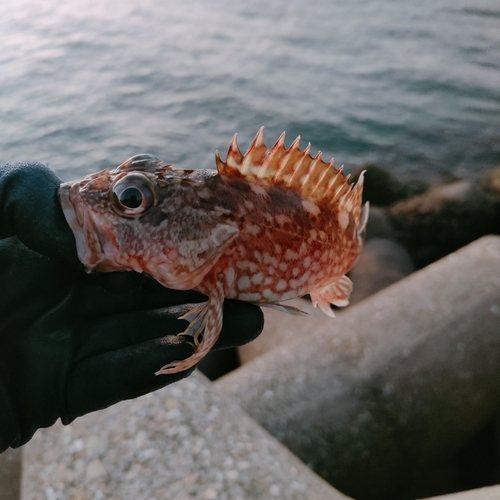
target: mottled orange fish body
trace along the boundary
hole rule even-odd
[[[347,231],[341,229],[337,215],[327,206],[315,205],[310,201],[306,202],[292,190],[277,186],[269,189],[257,182],[244,194],[240,191],[249,185],[245,183],[241,187],[230,181],[223,186],[225,194],[224,202],[229,205],[231,199],[234,203],[233,219],[239,229],[238,235],[228,246],[197,288],[206,288],[205,282],[215,276],[230,269],[234,270],[234,276],[229,278],[227,297],[252,302],[276,303],[298,297],[331,283],[333,276],[342,276],[351,268],[359,252],[357,237],[350,238]],[[242,195],[246,200],[241,203]]]
[[[363,175],[353,187],[341,171],[333,168],[333,162],[325,163],[319,154],[314,158],[309,155],[310,146],[301,152],[298,139],[286,150],[283,133],[272,149],[266,147],[261,129],[246,154],[242,155],[234,138],[224,163],[216,152],[217,170],[177,170],[149,155],[138,155],[113,170],[90,175],[83,180],[62,184],[60,193],[63,209],[75,236],[80,259],[88,269],[98,271],[131,270],[148,273],[165,286],[176,289],[197,289],[208,296],[208,301],[184,316],[191,322],[185,333],[194,336],[197,348],[192,357],[166,365],[157,373],[173,373],[187,369],[201,360],[216,342],[222,326],[222,303],[226,297],[272,306],[310,292],[314,304],[333,317],[330,304],[341,306],[347,305],[352,286],[345,274],[353,265],[361,250],[368,207],[362,207]]]

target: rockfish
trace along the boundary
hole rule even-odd
[[[333,161],[324,162],[320,152],[314,159],[310,154],[310,145],[302,152],[299,147],[299,136],[287,150],[284,132],[271,149],[265,146],[262,127],[245,155],[240,152],[235,134],[224,163],[216,151],[216,169],[184,170],[165,165],[154,156],[143,154],[131,158],[113,170],[104,170],[79,180],[62,184],[59,193],[65,216],[75,236],[79,258],[89,271],[105,272],[127,270],[147,273],[166,287],[181,290],[194,289],[206,295],[209,300],[196,306],[182,318],[189,320],[189,325],[183,334],[194,336],[195,352],[189,359],[175,361],[159,369],[158,374],[174,373],[188,369],[198,362],[211,350],[220,333],[224,298],[231,298],[280,308],[279,302],[310,294],[313,303],[330,316],[334,315],[330,305],[346,306],[353,285],[345,274],[354,264],[361,251],[369,204],[362,205],[363,173],[354,187],[340,169],[334,168]]]

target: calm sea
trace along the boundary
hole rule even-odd
[[[244,0],[188,0],[184,2],[165,0],[1,0],[0,5],[0,163],[31,159],[48,162],[65,180],[119,163],[137,153],[148,152],[184,168],[212,167],[215,148],[225,152],[235,131],[245,149],[260,126],[265,125],[268,144],[286,129],[288,144],[299,133],[305,142],[352,170],[364,162],[378,162],[401,176],[428,176],[444,171],[465,176],[500,163],[500,2],[496,0]]]

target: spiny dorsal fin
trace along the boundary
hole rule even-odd
[[[362,199],[365,171],[362,171],[355,186],[350,185],[350,189],[339,199],[339,211],[342,212],[353,215],[356,222],[357,220],[357,232],[359,237],[363,236],[368,218],[369,206],[368,202],[362,205]]]
[[[235,134],[228,151],[226,162],[222,161],[217,150],[216,155],[216,163],[218,172],[220,176],[230,177],[236,174],[241,175],[248,179],[257,179],[270,184],[280,184],[297,189],[304,196],[310,197],[317,201],[325,201],[332,204],[341,199],[348,205],[354,204],[358,198],[358,194],[362,189],[362,177],[354,190],[348,182],[349,176],[343,176],[343,167],[337,170],[332,159],[328,164],[322,158],[321,152],[314,159],[310,154],[310,143],[303,152],[299,148],[300,136],[294,141],[287,151],[285,144],[285,133],[282,134],[271,149],[267,148],[264,142],[264,127],[261,127],[245,155],[240,152],[237,142],[237,134]]]

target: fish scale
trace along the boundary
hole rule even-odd
[[[362,206],[363,173],[354,187],[332,161],[325,163],[320,153],[312,158],[309,145],[301,151],[298,137],[287,150],[284,132],[271,149],[266,146],[261,128],[246,153],[242,154],[234,135],[224,163],[216,151],[216,170],[184,170],[165,165],[152,155],[137,155],[113,170],[107,170],[61,185],[60,198],[65,215],[75,235],[79,258],[89,271],[103,272],[130,270],[148,273],[165,286],[179,290],[194,289],[207,295],[208,300],[184,315],[189,324],[183,335],[193,335],[196,349],[191,357],[173,362],[161,368],[157,374],[174,373],[188,369],[198,362],[211,350],[220,333],[224,298],[232,298],[280,308],[281,302],[310,293],[313,304],[332,317],[331,305],[346,306],[353,286],[345,274],[353,265],[361,250],[369,205]]]

